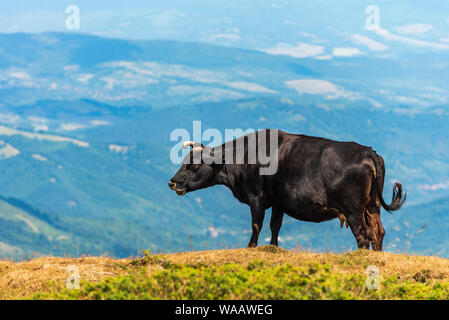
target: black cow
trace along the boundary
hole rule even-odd
[[[355,237],[359,248],[370,249],[370,242],[374,250],[381,250],[385,232],[381,222],[380,213],[381,204],[388,212],[400,209],[406,198],[406,192],[402,198],[402,185],[397,182],[393,188],[392,204],[386,204],[382,197],[385,172],[383,159],[372,149],[353,142],[340,142],[322,138],[289,133],[279,130],[265,129],[242,137],[213,148],[188,142],[193,148],[183,162],[182,166],[169,182],[169,187],[180,195],[193,191],[219,184],[227,186],[238,200],[250,206],[252,218],[252,234],[248,247],[256,247],[266,209],[272,207],[272,213],[270,225],[272,234],[271,245],[278,245],[278,236],[284,213],[302,221],[320,222],[340,217],[341,227],[344,220],[349,225]],[[270,159],[277,162],[277,171],[270,175],[260,175],[260,169],[271,164],[261,164],[258,158],[255,163],[249,161],[250,141],[259,141],[256,149],[260,149],[261,142],[268,155],[270,153],[271,139],[277,139],[277,150],[271,150],[276,157]],[[224,158],[231,146],[235,150],[243,141],[245,158],[240,165],[236,159],[237,152],[233,153],[233,163],[225,162]]]

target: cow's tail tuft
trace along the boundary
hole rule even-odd
[[[394,211],[399,210],[402,206],[406,199],[407,193],[405,190],[403,198],[402,196],[402,184],[398,182],[396,182],[393,188],[392,202],[391,203],[388,207],[390,208],[388,209],[387,209],[385,204],[382,204],[384,208],[388,211]]]
[[[393,191],[392,200],[390,204],[386,204],[382,196],[382,179],[383,181],[382,174],[383,170],[382,170],[378,156],[373,150],[370,150],[370,157],[373,161],[375,166],[376,172],[375,182],[379,199],[383,208],[390,213],[393,211],[399,210],[402,206],[406,199],[407,193],[404,189],[404,195],[402,189],[402,184],[397,181],[393,187]]]

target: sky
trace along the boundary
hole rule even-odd
[[[65,1],[59,0],[31,1],[18,0],[13,2],[5,1],[0,2],[0,33],[22,32],[31,33],[51,31],[88,33],[107,37],[133,39],[171,39],[183,41],[199,41],[220,45],[259,50],[274,54],[284,54],[299,58],[312,57],[319,59],[330,59],[336,57],[371,56],[382,57],[392,55],[449,50],[449,0],[412,1],[400,0],[351,0],[330,1],[316,0],[312,1],[236,0],[183,0],[145,1],[141,0],[127,1]],[[66,26],[67,17],[66,8],[74,4],[79,10],[79,29],[69,30]],[[370,28],[367,24],[375,24],[377,28]]]

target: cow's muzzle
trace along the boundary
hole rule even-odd
[[[170,188],[171,189],[175,191],[178,195],[182,195],[181,196],[186,194],[186,188],[182,186],[180,186],[176,183],[170,180],[168,184]]]

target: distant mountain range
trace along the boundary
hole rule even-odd
[[[132,41],[107,39],[86,35],[47,33],[38,35],[20,34],[0,34],[0,213],[0,255],[19,257],[37,254],[74,255],[104,253],[120,257],[136,254],[145,248],[156,252],[245,246],[249,239],[250,225],[249,209],[235,200],[228,189],[217,187],[178,197],[166,184],[178,167],[170,163],[170,132],[178,127],[191,131],[193,120],[201,120],[203,129],[215,128],[223,132],[227,128],[279,128],[289,131],[360,143],[372,147],[385,159],[387,175],[384,198],[390,198],[393,181],[400,180],[409,192],[405,208],[393,215],[382,213],[387,233],[385,247],[389,250],[449,255],[449,220],[445,219],[449,206],[449,115],[444,88],[449,73],[436,62],[447,60],[446,54],[409,55],[406,59],[357,57],[338,60],[298,59],[259,52],[205,44],[170,41]],[[354,248],[355,243],[349,229],[340,230],[337,220],[319,224],[306,223],[287,218],[281,231],[281,246],[288,247],[300,246],[318,250],[344,250]],[[268,215],[260,242],[269,236]]]

